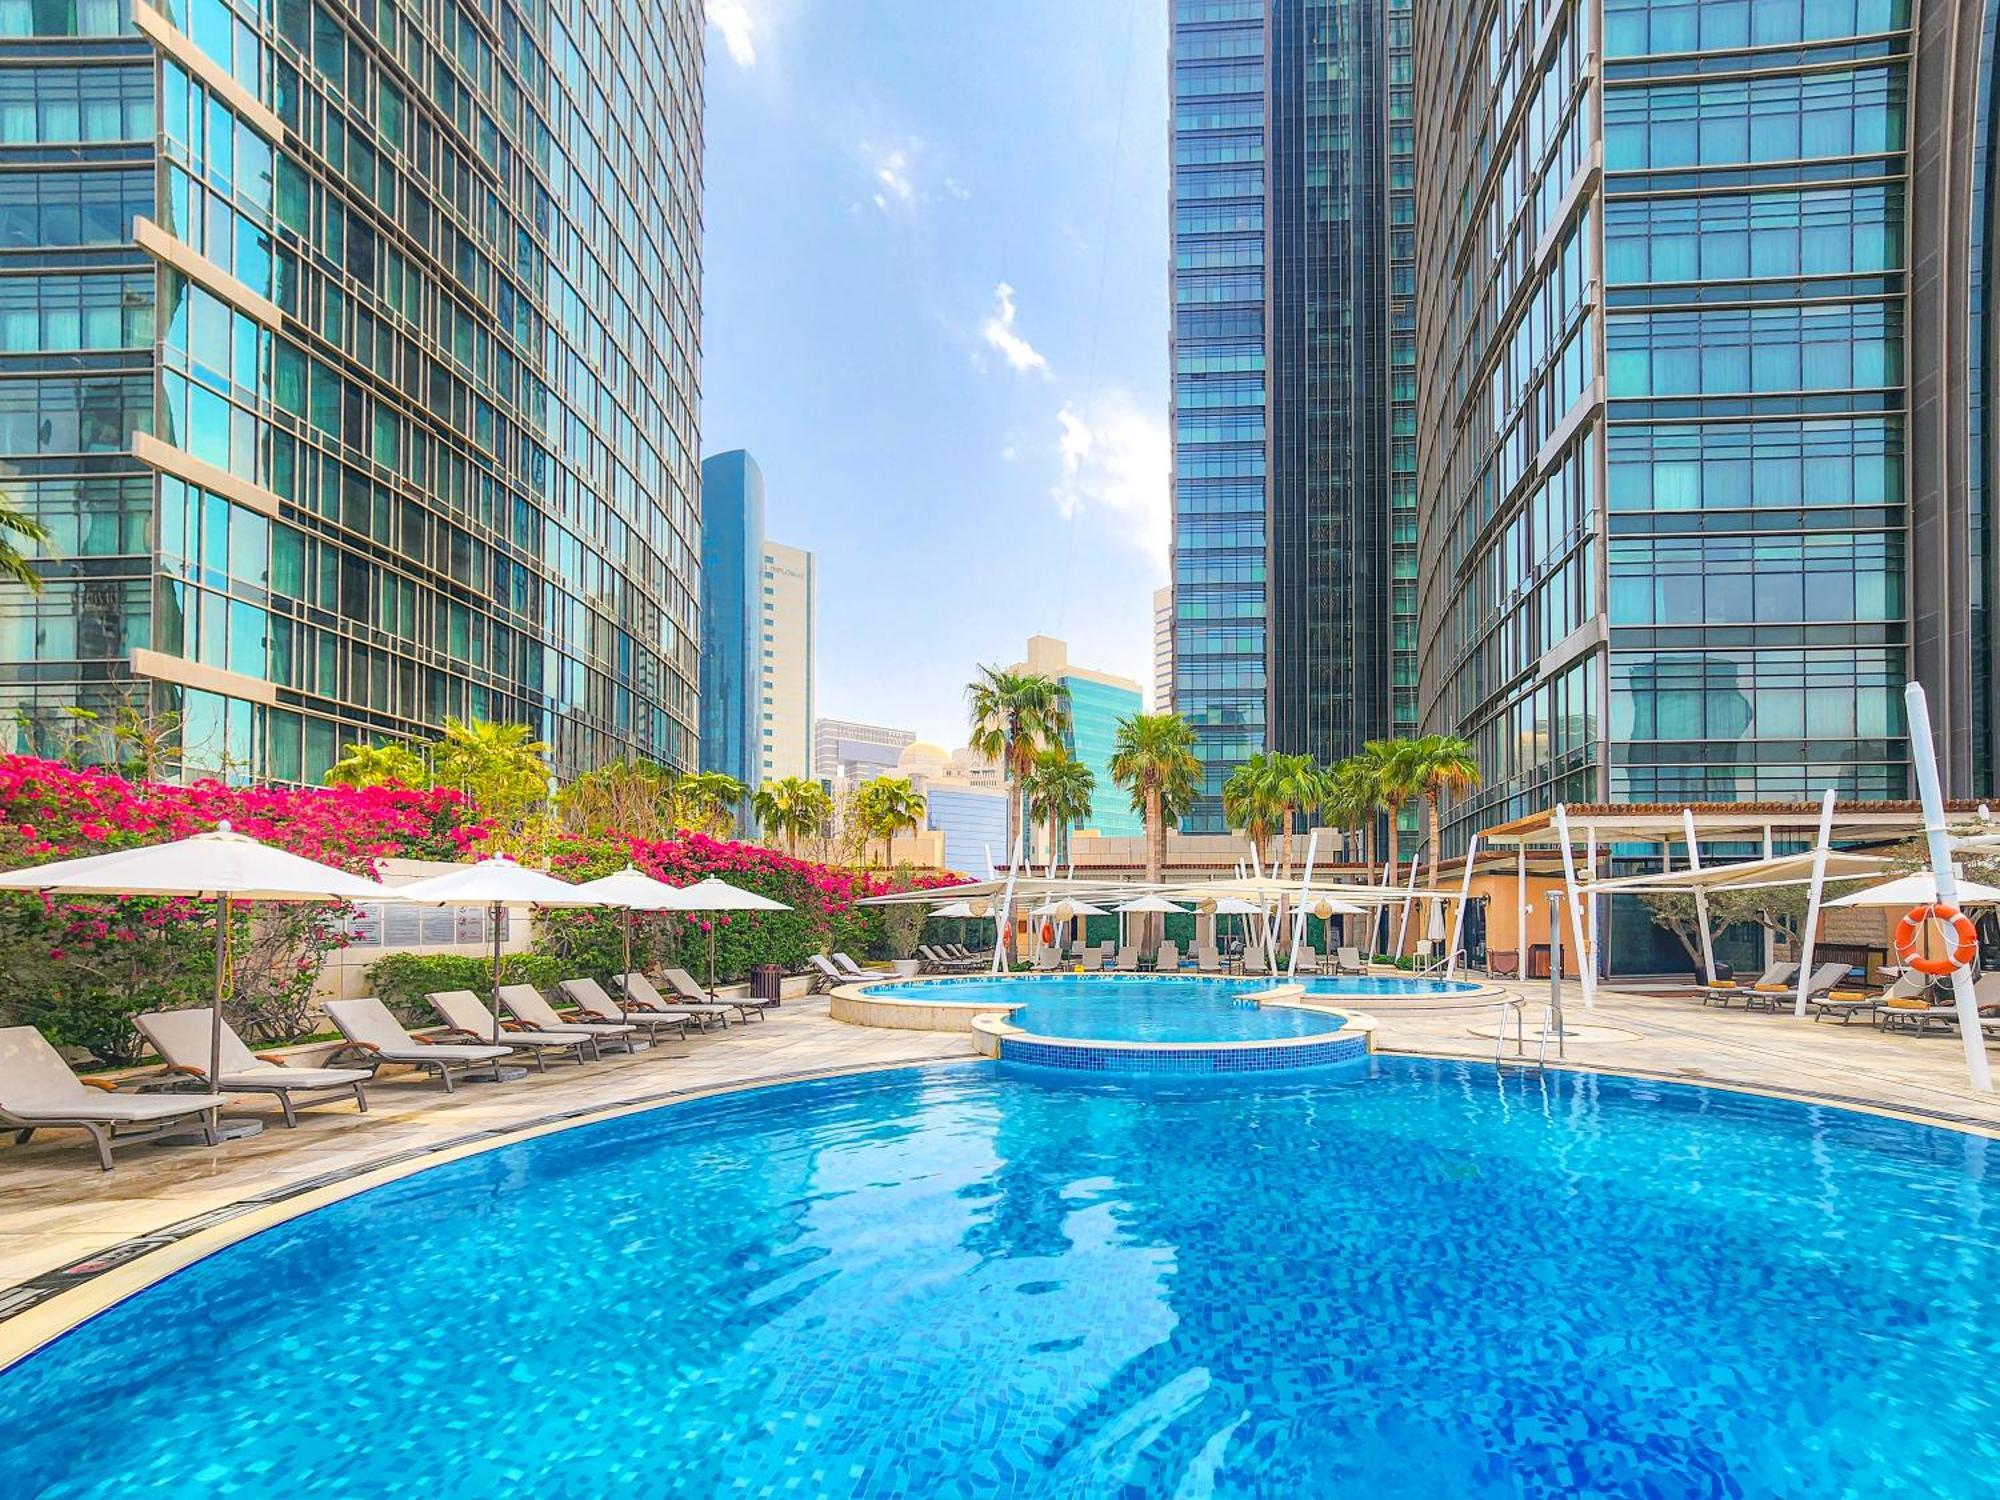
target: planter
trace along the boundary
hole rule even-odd
[[[890,961],[890,967],[897,976],[904,978],[916,977],[921,972],[921,964],[919,960],[913,959],[896,959]]]

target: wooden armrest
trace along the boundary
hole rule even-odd
[[[190,1064],[167,1064],[166,1071],[170,1073],[202,1078],[206,1078],[206,1070]]]
[[[347,1043],[347,1047],[370,1055],[379,1055],[381,1050],[376,1044],[357,1041]],[[423,1041],[422,1037],[417,1037],[412,1040]]]
[[[284,1056],[274,1053],[258,1053],[253,1055],[259,1060],[265,1061],[276,1066],[282,1067],[287,1065],[287,1060]]]
[[[109,1093],[116,1093],[118,1089],[117,1085],[111,1081],[90,1077],[80,1077],[76,1080],[85,1086]]]

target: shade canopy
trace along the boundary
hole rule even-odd
[[[1107,910],[1083,901],[1061,900],[1040,907],[1029,913],[1032,919],[1046,918],[1063,921],[1086,917],[1098,917],[1110,915]]]
[[[950,919],[971,919],[984,917],[990,914],[990,910],[985,909],[986,903],[977,903],[961,900],[942,904],[935,908],[931,914],[933,918]]]
[[[1155,895],[1145,895],[1118,905],[1116,911],[1129,914],[1186,914],[1186,908]]]
[[[599,904],[636,911],[663,911],[676,909],[681,890],[629,865],[615,873],[575,885],[577,895],[586,895]]]
[[[581,888],[521,865],[504,853],[481,859],[478,863],[398,887],[393,894],[407,902],[434,904],[538,905],[553,907],[593,906],[614,904],[581,892]]]
[[[675,903],[666,909],[691,912],[708,911],[787,911],[793,909],[784,903],[735,887],[716,877],[710,877],[693,885],[675,891]]]
[[[140,897],[175,897],[256,901],[385,900],[399,895],[376,882],[294,854],[232,831],[226,821],[213,831],[171,842],[64,860],[0,874],[0,890]]]
[[[1213,901],[1213,913],[1218,916],[1225,915],[1263,915],[1265,908],[1253,902],[1237,897],[1223,897]]]
[[[1369,908],[1324,896],[1309,897],[1300,909],[1307,914],[1323,920],[1336,916],[1367,915]]]
[[[1858,907],[1907,908],[1935,903],[1938,899],[1936,879],[1932,871],[1923,871],[1825,903],[1827,907]],[[1958,880],[1956,903],[1959,907],[2000,903],[2000,889],[1967,880]]]

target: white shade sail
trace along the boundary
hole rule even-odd
[[[1115,909],[1119,912],[1130,914],[1187,914],[1185,908],[1156,895],[1145,895],[1121,904]]]
[[[1099,917],[1109,915],[1107,910],[1082,901],[1063,900],[1046,904],[1032,911],[1029,916],[1034,919],[1051,919],[1065,921],[1081,917]]]
[[[603,905],[638,911],[663,911],[676,909],[681,890],[628,865],[623,870],[574,886],[575,892]]]
[[[398,887],[393,894],[407,902],[436,904],[537,905],[553,907],[597,906],[614,904],[582,893],[579,887],[521,865],[505,854],[484,858],[476,864]]]
[[[1215,915],[1236,915],[1243,916],[1263,914],[1265,908],[1253,902],[1236,897],[1225,897],[1213,901],[1213,911]]]
[[[1908,908],[1935,903],[1938,899],[1934,872],[1923,871],[1826,903],[1827,907],[1857,907]],[[2000,903],[2000,889],[1966,880],[1958,880],[1956,903],[1960,907]]]
[[[676,890],[674,904],[666,909],[691,912],[706,911],[787,911],[793,909],[784,903],[735,887],[716,877],[710,877],[694,885]]]
[[[243,901],[392,900],[400,895],[376,882],[296,855],[233,831],[224,823],[214,831],[175,841],[64,860],[0,874],[0,890],[141,897],[230,898]]]

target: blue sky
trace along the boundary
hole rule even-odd
[[[1165,582],[1168,523],[1165,9],[1152,0],[709,0],[702,421],[704,452],[749,448],[766,473],[768,534],[818,554],[821,714],[906,726],[951,747],[965,739],[964,685],[979,663],[1017,661],[1035,631],[1068,637],[1074,662],[1150,680],[1152,590]]]

